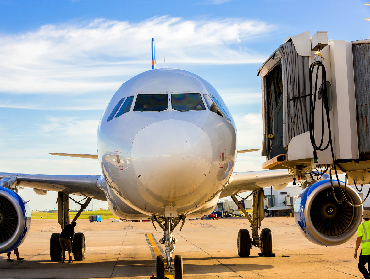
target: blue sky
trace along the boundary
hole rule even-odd
[[[363,20],[370,17],[370,7],[363,5],[364,1],[342,1],[262,0],[258,1],[236,0],[158,0],[154,1],[142,0],[129,1],[107,0],[38,1],[0,0],[0,170],[6,172],[57,174],[100,174],[99,163],[95,160],[52,157],[48,152],[85,153],[96,153],[96,131],[99,120],[111,97],[121,84],[137,74],[150,69],[151,63],[150,43],[153,36],[156,41],[157,67],[162,68],[164,55],[167,67],[186,69],[199,75],[208,81],[219,91],[235,119],[238,131],[238,148],[260,148],[262,136],[261,100],[260,79],[257,75],[257,70],[273,51],[288,37],[304,32],[329,31],[329,39],[350,41],[369,38],[370,22]],[[56,193],[39,198],[30,190],[23,190],[22,194],[30,203],[31,208],[42,210],[56,207]],[[264,159],[258,153],[239,155],[236,171],[260,170]],[[95,202],[94,208],[106,205]]]

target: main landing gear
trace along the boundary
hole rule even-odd
[[[260,248],[261,252],[258,256],[271,257],[276,257],[272,250],[272,234],[270,229],[266,228],[262,229],[260,235],[258,233],[261,226],[261,221],[265,218],[264,205],[264,193],[263,189],[259,189],[252,192],[253,197],[252,216],[250,217],[249,213],[247,213],[243,206],[237,199],[235,195],[231,196],[234,201],[239,207],[248,219],[251,225],[252,233],[252,239],[248,230],[249,229],[240,229],[238,235],[237,241],[238,255],[241,257],[249,257],[252,245]]]
[[[155,226],[154,221],[161,227],[164,232],[163,238],[158,242],[165,245],[165,259],[161,256],[157,256],[156,263],[156,271],[158,279],[165,279],[165,272],[171,273],[174,272],[175,279],[183,279],[183,264],[182,257],[176,254],[172,265],[172,255],[175,248],[175,244],[177,240],[173,237],[172,232],[181,221],[182,223],[180,230],[181,230],[185,222],[185,216],[181,215],[177,217],[160,217],[153,215],[152,220],[154,228]]]
[[[62,192],[58,192],[58,222],[61,226],[62,230],[67,225],[70,223],[69,212],[69,195]],[[85,255],[86,247],[84,234],[80,232],[74,234],[72,245],[72,252],[76,261],[81,261],[85,259]],[[52,261],[62,261],[62,249],[59,242],[60,233],[52,233],[50,240],[50,257]],[[75,201],[76,203],[80,204],[81,208],[72,221],[76,221],[82,212],[87,207],[91,200],[91,198],[87,198],[83,204],[79,202]]]

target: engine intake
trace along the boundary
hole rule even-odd
[[[31,221],[31,216],[28,207],[21,197],[18,194],[11,190],[0,186],[0,253],[6,253],[15,249],[24,241],[25,237],[29,230]]]
[[[348,185],[344,191],[344,182],[340,188],[336,181],[333,181],[334,189],[334,193],[337,199],[341,201],[343,197],[343,192],[339,189],[342,188],[346,195],[346,199],[339,203],[335,200],[330,180],[321,180],[303,190],[296,201],[294,208],[296,222],[303,232],[306,238],[315,243],[327,246],[341,244],[345,242],[354,235],[362,219],[362,207],[352,207],[347,201],[351,202],[354,205],[361,205],[361,199],[355,190]]]

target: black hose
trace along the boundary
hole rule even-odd
[[[314,158],[316,164],[317,162],[317,151],[324,151],[330,146],[328,145],[332,146],[332,141],[330,125],[330,119],[328,101],[328,97],[326,85],[326,73],[325,66],[320,61],[316,61],[311,64],[309,72],[310,88],[310,96],[311,94],[310,103],[310,117],[309,124],[310,138],[314,151]],[[321,131],[322,133],[321,137],[320,144],[316,143],[314,130],[315,126],[315,117],[317,94],[321,93],[322,99],[322,109],[321,113],[322,117]],[[326,116],[328,128],[329,137],[327,142],[324,147],[324,139],[325,131],[324,127],[325,125],[324,121],[325,117],[324,115],[324,111],[326,112]],[[321,75],[322,83],[318,89],[319,72],[321,68]],[[316,66],[314,90],[312,84],[313,73]]]
[[[330,121],[329,106],[328,95],[326,85],[326,72],[325,67],[321,61],[316,61],[311,64],[310,69],[310,73],[309,77],[310,83],[310,125],[309,129],[310,133],[310,138],[313,149],[314,157],[314,162],[317,163],[317,151],[323,151],[330,147],[330,150],[332,158],[335,175],[342,197],[341,200],[337,198],[335,193],[334,186],[332,182],[331,172],[332,168],[330,170],[330,179],[332,190],[333,196],[336,202],[340,204],[346,202],[350,205],[354,207],[362,206],[363,202],[359,205],[353,205],[349,200],[346,194],[346,189],[347,185],[345,181],[344,190],[342,189],[337,171],[337,166],[336,166],[334,149],[333,145],[331,128]],[[322,118],[322,125],[321,129],[322,133],[320,143],[319,145],[316,144],[314,127],[315,129],[315,120],[314,116],[316,108],[317,93],[321,93],[322,99],[322,110],[321,114]],[[328,140],[324,147],[324,121],[325,117],[324,112],[325,110],[328,130]],[[316,71],[314,88],[314,92],[312,92],[313,88],[312,79],[315,67],[317,67]],[[321,67],[321,77],[322,83],[318,89],[319,71]],[[366,197],[367,198],[369,196],[370,190]]]

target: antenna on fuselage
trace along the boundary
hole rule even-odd
[[[152,69],[156,69],[156,65],[155,54],[155,49],[154,38],[152,38]]]

